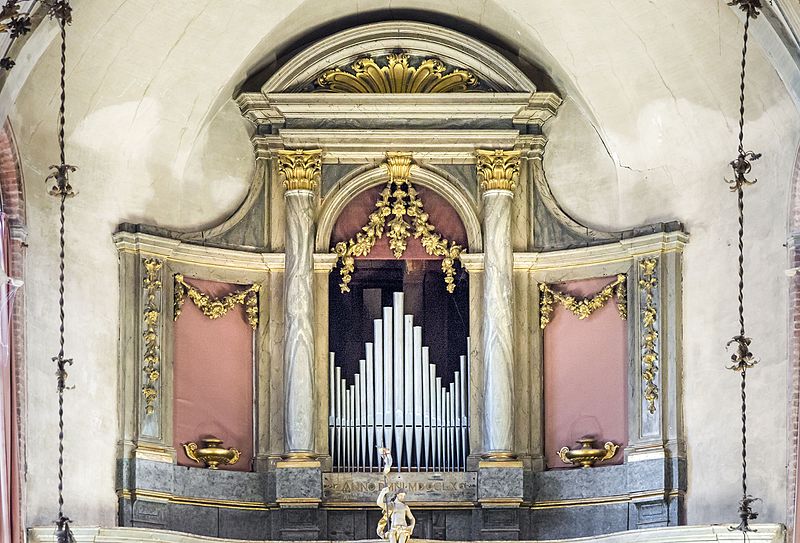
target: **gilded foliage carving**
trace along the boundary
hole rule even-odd
[[[626,286],[627,278],[626,274],[618,274],[615,280],[604,287],[594,295],[580,299],[557,290],[545,283],[539,283],[540,297],[540,329],[544,329],[549,324],[556,302],[582,320],[587,318],[595,312],[605,306],[608,301],[615,297],[618,313],[623,320],[627,320],[627,291]]]
[[[321,157],[322,151],[318,149],[316,150],[280,150],[277,155],[278,159],[278,170],[284,175],[284,185],[287,190],[313,190],[317,185],[321,170]]]
[[[158,394],[156,386],[160,376],[160,351],[157,327],[160,316],[160,304],[159,297],[162,285],[161,280],[162,261],[152,258],[147,258],[142,261],[144,269],[143,285],[145,294],[144,321],[144,327],[143,338],[144,342],[143,363],[143,371],[145,375],[145,379],[142,390],[145,401],[145,413],[149,415],[154,412],[154,404]]]
[[[657,309],[654,299],[654,293],[658,283],[657,272],[658,258],[648,258],[639,262],[640,273],[639,288],[643,297],[641,310],[642,332],[641,346],[642,352],[642,377],[644,384],[644,397],[648,405],[648,410],[651,414],[655,413],[659,392],[659,388],[656,383],[656,378],[658,370],[658,354],[657,343],[658,339],[657,322]]]
[[[339,287],[343,293],[350,292],[349,286],[355,267],[355,257],[368,255],[377,241],[386,233],[390,248],[396,258],[401,258],[407,249],[407,241],[410,236],[419,239],[423,248],[429,255],[442,257],[441,268],[445,275],[445,285],[448,292],[455,292],[455,263],[465,250],[463,247],[442,237],[432,225],[416,190],[409,179],[411,164],[411,153],[387,153],[386,167],[389,175],[389,180],[375,204],[375,209],[370,215],[366,223],[356,235],[348,241],[337,243],[333,250],[339,258],[340,275],[342,280]]]
[[[430,58],[423,60],[416,66],[412,65],[413,61],[407,53],[389,54],[383,67],[370,57],[359,58],[350,67],[352,72],[337,68],[326,71],[317,78],[318,91],[342,93],[441,93],[464,92],[475,86],[479,81],[471,72],[461,69],[456,69],[447,73],[448,68],[440,59]]]
[[[188,297],[205,316],[213,320],[224,316],[232,309],[238,305],[244,305],[247,321],[254,330],[257,328],[259,320],[258,295],[261,285],[255,284],[220,298],[213,298],[187,283],[182,274],[175,274],[174,279],[174,321],[180,316],[183,304]]]
[[[520,151],[490,150],[477,150],[477,171],[481,189],[485,191],[490,190],[505,190],[514,191],[520,168]]]

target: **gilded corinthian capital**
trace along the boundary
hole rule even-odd
[[[477,171],[481,189],[485,191],[492,190],[503,190],[514,191],[520,167],[520,151],[488,150],[479,150],[476,151],[477,155]]]
[[[278,151],[278,168],[284,177],[284,185],[287,190],[313,190],[317,185],[321,169],[321,149],[314,150],[284,150]]]

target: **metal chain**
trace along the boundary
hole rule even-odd
[[[742,497],[739,503],[738,513],[740,520],[739,525],[730,529],[745,532],[754,531],[749,525],[749,521],[757,518],[757,513],[752,510],[753,497],[748,494],[747,483],[747,407],[746,384],[747,370],[753,367],[757,362],[749,348],[751,341],[746,335],[744,309],[744,245],[743,241],[744,231],[744,186],[754,184],[756,180],[749,181],[746,177],[751,168],[751,162],[758,159],[761,155],[744,149],[745,90],[746,86],[746,60],[750,21],[758,16],[761,7],[760,0],[733,0],[727,5],[738,5],[745,13],[740,80],[738,150],[737,158],[730,163],[734,171],[734,179],[727,182],[731,185],[731,190],[736,192],[738,212],[738,308],[739,334],[732,338],[727,345],[736,344],[736,352],[731,357],[732,362],[731,369],[741,374],[741,456],[742,460],[741,467]]]
[[[64,307],[65,279],[65,217],[66,199],[75,195],[69,181],[69,174],[77,169],[66,163],[65,149],[66,75],[66,27],[71,21],[71,8],[68,0],[55,0],[49,7],[49,16],[58,20],[61,38],[60,61],[60,105],[58,115],[58,128],[59,164],[50,167],[53,171],[47,179],[55,183],[48,193],[60,198],[59,215],[59,347],[58,355],[52,359],[56,364],[58,403],[58,453],[58,516],[56,520],[56,542],[61,543],[73,542],[74,538],[69,525],[70,520],[63,512],[64,499],[63,495],[64,485],[64,395],[67,377],[66,366],[72,364],[72,359],[65,358],[65,339],[66,319]]]

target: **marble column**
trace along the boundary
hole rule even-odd
[[[319,176],[321,164],[321,150],[297,150],[293,151],[278,151],[278,169],[284,175],[285,197],[285,263],[284,286],[284,409],[285,451],[288,458],[312,458],[314,450],[314,414],[315,406],[314,383],[314,267],[313,258],[315,199],[314,192]]]
[[[515,184],[519,171],[520,151],[477,150],[478,174],[483,197],[484,267],[483,316],[484,386],[484,412],[483,453],[486,458],[500,459],[513,457],[514,362],[513,357],[513,255],[511,243],[511,215]]]

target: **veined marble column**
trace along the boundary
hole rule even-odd
[[[520,160],[520,151],[477,150],[478,174],[483,197],[484,270],[483,313],[484,391],[484,431],[483,453],[487,458],[513,458],[513,410],[514,406],[513,365],[513,285],[512,281],[513,257],[511,242],[511,216],[515,182],[519,172]]]
[[[314,204],[314,192],[321,169],[321,150],[298,150],[294,151],[278,151],[278,168],[284,176],[285,194],[285,251],[284,306],[285,325],[284,340],[284,410],[285,450],[288,457],[297,458],[311,458],[314,450],[314,311],[313,282]]]

